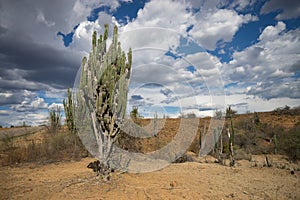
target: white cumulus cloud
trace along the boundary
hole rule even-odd
[[[227,84],[231,82],[237,81],[251,86],[251,90],[247,90],[249,94],[254,94],[264,98],[275,98],[284,96],[294,98],[299,98],[299,90],[297,86],[299,79],[293,76],[297,72],[299,72],[300,56],[299,58],[300,52],[300,29],[298,29],[287,31],[284,22],[279,22],[274,26],[269,26],[265,28],[259,37],[259,42],[239,52],[235,52],[233,55],[233,60],[228,63],[223,65],[222,72],[224,78]]]
[[[257,17],[252,16],[249,14],[244,15],[240,14],[233,10],[221,9],[211,12],[210,11],[204,12],[200,12],[195,16],[196,20],[195,26],[191,29],[190,34],[205,48],[210,50],[214,50],[218,41],[226,42],[230,42],[235,34],[243,24],[245,24],[251,21],[257,20]]]

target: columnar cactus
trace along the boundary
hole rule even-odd
[[[230,114],[230,119],[231,129],[231,133],[228,127],[228,131],[229,143],[230,161],[230,166],[234,166],[235,165],[234,152],[234,138],[235,134],[234,131],[233,120],[232,113],[233,113],[230,106],[229,106],[228,110]]]
[[[73,103],[72,94],[70,90],[70,88],[68,88],[68,98],[66,101],[64,98],[63,102],[64,110],[66,118],[66,123],[69,130],[70,131],[73,133],[75,132],[75,127],[73,109]]]
[[[50,110],[49,115],[50,128],[50,132],[53,134],[57,133],[58,130],[60,126],[61,116],[60,109],[57,105],[57,107]]]
[[[97,33],[94,31],[92,38],[92,50],[89,55],[89,58],[84,57],[82,60],[82,66],[79,86],[76,95],[76,112],[80,114],[82,117],[77,116],[77,121],[81,124],[81,128],[84,132],[92,132],[87,130],[92,130],[99,149],[99,157],[100,161],[109,166],[109,156],[111,151],[112,145],[120,131],[117,121],[124,118],[126,110],[128,88],[132,59],[132,52],[129,48],[128,57],[128,62],[126,62],[125,52],[121,50],[121,45],[118,41],[118,30],[117,26],[114,27],[112,44],[106,51],[106,42],[108,38],[108,25],[105,25],[104,36],[101,35],[97,40]],[[93,126],[91,128],[87,127],[85,131],[85,124]]]

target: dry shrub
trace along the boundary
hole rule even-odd
[[[295,161],[300,160],[300,122],[299,122],[291,129],[285,133],[278,134],[278,149],[280,153],[282,153],[286,154],[289,158],[290,160]]]
[[[87,156],[87,152],[81,142],[78,136],[74,134],[72,134],[68,132],[62,132],[64,133],[59,133],[49,138],[43,143],[40,145],[39,152],[41,153],[40,158],[43,160],[51,160],[55,161],[64,160],[77,159],[82,157]]]
[[[75,134],[70,133],[67,131],[63,131],[56,134],[50,134],[48,138],[46,138],[42,143],[37,143],[33,140],[28,144],[24,146],[13,146],[6,150],[2,150],[0,154],[1,156],[1,165],[8,165],[15,164],[23,162],[37,162],[46,163],[51,162],[68,160],[77,159],[88,156],[88,152],[87,151],[82,144],[80,138]]]
[[[127,151],[132,152],[139,152],[137,153],[143,152],[143,147],[142,140],[138,138],[131,136],[122,131],[121,132],[120,134],[119,134],[117,139],[115,143],[117,146]]]
[[[200,150],[200,131],[198,130],[197,134],[190,146],[187,151],[193,152],[194,153],[198,155]]]
[[[24,157],[24,152],[18,148],[15,142],[15,138],[8,135],[8,134],[3,137],[1,141],[0,151],[1,149],[0,155],[1,165],[7,165],[7,163],[17,163],[21,162],[23,157]]]
[[[252,156],[249,152],[248,154],[244,149],[237,149],[235,152],[235,159],[238,160],[246,160],[250,161],[252,160]]]

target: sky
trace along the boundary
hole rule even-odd
[[[5,126],[26,124],[31,125],[39,125],[47,123],[49,109],[62,105],[62,100],[67,97],[67,87],[73,88],[76,74],[80,67],[82,58],[91,51],[91,35],[95,29],[99,34],[104,32],[104,24],[109,24],[111,37],[113,25],[117,25],[119,29],[119,39],[125,52],[131,47],[133,51],[133,64],[129,89],[127,111],[131,110],[132,106],[138,106],[140,114],[146,117],[151,117],[156,113],[160,116],[176,117],[180,114],[194,113],[198,116],[212,115],[215,110],[223,110],[229,105],[240,113],[259,111],[267,111],[287,105],[293,107],[300,105],[300,0],[272,0],[268,1],[254,0],[149,0],[145,1],[139,0],[58,0],[48,1],[22,0],[18,1],[0,0],[0,125]]]

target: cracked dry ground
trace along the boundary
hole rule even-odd
[[[99,199],[203,199],[300,199],[300,172],[295,170],[295,174],[291,174],[289,170],[273,167],[269,168],[255,167],[250,167],[249,161],[239,161],[239,165],[233,168],[212,163],[207,163],[189,162],[178,164],[173,164],[161,170],[148,173],[137,174],[121,173],[115,172],[110,182],[104,182],[85,166],[90,162],[95,160],[91,158],[86,158],[79,161],[54,163],[45,165],[31,164],[26,164],[16,167],[0,167],[0,199]]]

